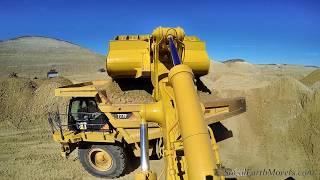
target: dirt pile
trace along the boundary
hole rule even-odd
[[[62,78],[56,78],[52,79],[48,79],[41,81],[43,82],[38,82],[39,85],[35,91],[31,103],[32,101],[32,107],[31,111],[35,117],[36,119],[41,118],[46,118],[47,114],[47,113],[57,111],[57,110],[61,113],[65,113],[66,109],[67,101],[68,103],[69,98],[60,97],[56,97],[54,94],[54,89],[66,85],[71,84],[71,83],[68,79]]]
[[[320,81],[320,69],[316,69],[318,70],[315,70],[302,79],[301,78],[301,82],[307,85],[307,86],[311,86]]]
[[[30,100],[31,100],[33,95],[36,88],[36,84],[34,82],[27,79],[19,78],[10,78],[0,82],[0,102],[1,126],[8,126],[19,127],[21,122],[29,121],[27,112],[28,112]]]
[[[65,98],[59,98],[54,96],[54,89],[60,86],[66,85],[71,83],[69,80],[62,78],[44,79],[46,80],[37,79],[31,80],[27,78],[8,78],[0,81],[0,102],[1,126],[8,127],[12,127],[21,129],[39,125],[43,126],[47,124],[47,113],[56,110],[57,108],[64,109],[67,99]]]
[[[145,103],[149,103],[154,101],[152,95],[145,90],[122,90],[118,83],[115,81],[109,80],[109,82],[104,86],[100,88],[103,89],[106,91],[107,96],[112,103],[117,104],[126,104]]]
[[[319,140],[320,132],[320,126],[319,122],[320,116],[320,89],[314,91],[311,95],[304,98],[301,104],[304,111],[296,117],[294,122],[291,126],[295,127],[295,131],[291,132],[292,136],[292,140],[299,142],[307,156],[308,167],[311,169],[320,169],[320,157],[318,153],[320,150],[320,138]]]
[[[315,152],[320,151],[319,130],[318,119],[320,118],[319,107],[320,102],[319,95],[319,91],[314,91],[297,80],[289,77],[277,78],[267,86],[258,88],[243,90],[225,90],[218,92],[218,96],[226,97],[239,96],[245,96],[247,101],[247,112],[237,117],[234,117],[223,122],[224,125],[233,131],[234,137],[220,143],[222,159],[224,159],[225,165],[234,168],[243,168],[260,169],[264,168],[293,169],[320,169],[319,158]]]
[[[224,63],[228,68],[236,70],[237,73],[254,73],[258,72],[258,70],[254,65],[247,62],[241,62],[238,61],[234,62],[230,62]]]
[[[261,74],[261,70],[254,65],[246,62],[230,62],[224,63],[217,61],[212,61],[210,65],[209,73],[201,78],[202,82],[211,90],[214,91],[218,87],[222,87],[226,89],[245,89],[250,88],[257,85],[261,87],[266,85],[266,77]]]

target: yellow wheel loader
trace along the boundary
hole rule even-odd
[[[127,165],[128,150],[132,152],[132,156],[140,157],[140,171],[135,174],[135,179],[157,179],[157,175],[150,169],[149,157],[153,155],[159,158],[163,157],[165,161],[164,174],[165,178],[170,180],[181,179],[201,180],[224,179],[223,175],[217,171],[222,166],[220,161],[214,126],[222,120],[246,111],[245,98],[219,99],[212,98],[200,101],[197,91],[197,85],[200,77],[207,74],[209,70],[210,61],[205,48],[205,43],[194,36],[186,36],[183,29],[179,27],[175,28],[158,27],[149,35],[121,35],[110,41],[109,50],[106,61],[107,74],[115,80],[124,78],[131,79],[133,84],[137,78],[151,85],[154,102],[142,104],[116,104],[110,101],[106,92],[107,81],[103,80],[88,82],[62,87],[55,90],[55,96],[72,97],[66,114],[53,113],[49,114],[49,122],[52,128],[53,139],[61,144],[62,154],[67,157],[74,149],[78,148],[79,158],[84,168],[91,174],[99,177],[114,178],[123,175]]]

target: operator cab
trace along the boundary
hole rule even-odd
[[[70,130],[85,131],[105,129],[109,129],[108,119],[106,115],[100,111],[94,98],[80,97],[81,98],[77,97],[78,98],[72,98],[69,105],[68,112],[68,126]]]

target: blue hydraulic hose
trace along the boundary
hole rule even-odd
[[[170,36],[168,38],[169,42],[169,46],[171,54],[171,55],[173,62],[174,66],[177,65],[181,64],[181,60],[178,54],[177,49],[174,43],[173,38],[174,37]]]

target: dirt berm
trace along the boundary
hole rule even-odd
[[[42,79],[35,79],[21,78],[18,77],[14,78],[8,78],[0,80],[0,101],[1,127],[10,128],[15,128],[22,129],[29,128],[33,126],[37,126],[46,127],[47,123],[46,119],[47,113],[52,111],[57,110],[57,108],[63,109],[62,107],[66,105],[67,99],[65,98],[59,98],[54,96],[54,89],[60,86],[66,85],[72,83],[70,81],[64,78]]]
[[[320,151],[320,143],[319,134],[320,124],[318,123],[320,118],[320,89],[312,89],[306,86],[298,80],[288,77],[281,77],[275,78],[269,84],[264,87],[254,88],[243,90],[228,90],[224,89],[220,90],[217,86],[217,96],[224,97],[241,96],[245,96],[247,101],[247,112],[239,116],[223,121],[223,124],[228,128],[233,131],[233,137],[220,143],[220,152],[226,166],[232,168],[258,170],[268,169],[287,170],[291,169],[296,171],[307,170],[320,170],[320,156],[316,153]],[[284,176],[280,177],[259,177],[259,179],[266,179],[289,178]],[[256,179],[257,177],[241,177],[238,179]],[[315,179],[317,177],[307,176],[302,179]]]

